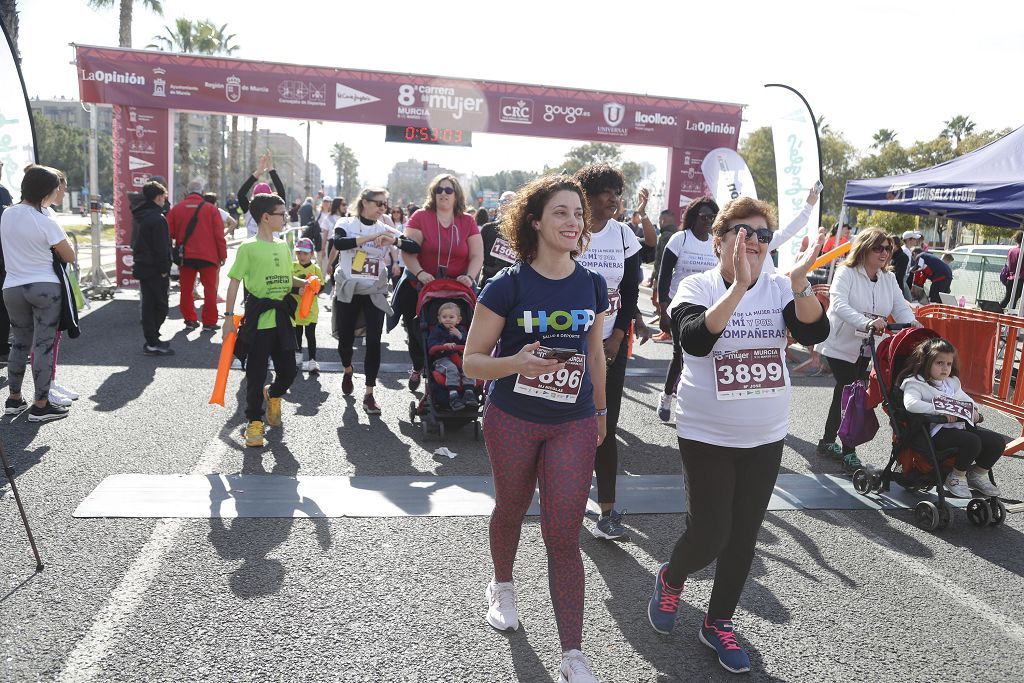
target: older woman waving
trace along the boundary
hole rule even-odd
[[[717,559],[717,568],[707,612],[698,635],[700,642],[716,651],[721,666],[734,673],[749,671],[749,658],[736,639],[731,622],[754,556],[757,536],[778,475],[790,405],[790,382],[784,359],[788,331],[803,344],[819,343],[828,336],[828,321],[807,280],[807,271],[822,245],[822,235],[800,255],[789,277],[761,272],[775,225],[774,209],[766,203],[742,196],[723,207],[713,225],[713,248],[720,261],[716,268],[683,279],[670,306],[675,332],[685,355],[677,402],[677,430],[686,490],[686,531],[677,542],[670,560],[659,569],[647,613],[654,629],[667,634],[673,629],[685,579]]]
[[[867,358],[861,358],[861,346],[869,327],[880,333],[884,331],[889,315],[898,323],[918,325],[914,313],[905,299],[895,275],[890,270],[889,261],[895,247],[893,239],[880,228],[869,228],[857,234],[847,258],[838,268],[830,289],[829,317],[831,330],[828,340],[818,349],[830,366],[836,383],[823,435],[816,449],[817,455],[841,458],[844,470],[851,473],[862,466],[853,448],[841,447],[835,442],[840,424],[843,386],[867,377]]]

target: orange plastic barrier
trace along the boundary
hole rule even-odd
[[[823,254],[816,259],[809,270],[813,271],[830,263],[836,259],[846,254],[852,248],[852,242],[847,242]]]
[[[1004,451],[1005,455],[1017,454],[1024,449],[1024,379],[1021,373],[1022,355],[1017,349],[1019,341],[1024,341],[1024,317],[991,313],[982,310],[937,304],[930,304],[917,309],[917,318],[926,327],[946,338],[957,348],[960,361],[960,377],[963,388],[978,404],[990,407],[1017,420],[1022,424],[1021,436],[1010,442]]]
[[[214,387],[209,403],[224,406],[226,386],[228,376],[232,362],[236,340],[236,332],[244,316],[234,315],[235,331],[231,333],[223,340]]]
[[[300,319],[306,318],[310,313],[315,296],[319,293],[321,286],[319,278],[315,275],[308,275],[306,282],[307,282],[300,301],[299,314]]]

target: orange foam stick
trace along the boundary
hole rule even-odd
[[[809,270],[814,270],[830,263],[834,260],[846,254],[852,247],[852,242],[846,242],[838,247],[834,248],[818,257],[813,263]]]
[[[214,387],[209,403],[224,406],[226,387],[228,375],[231,367],[237,335],[236,332],[242,320],[243,316],[235,315],[234,318],[235,331],[231,332],[223,341],[220,355]]]
[[[321,287],[319,278],[315,275],[309,275],[306,281],[307,282],[300,301],[299,314],[300,319],[306,318],[310,313],[315,296],[319,293]]]

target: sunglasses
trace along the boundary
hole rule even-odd
[[[697,215],[697,219],[702,221],[709,222],[713,222],[716,214],[710,213],[700,213]]]
[[[875,253],[890,253],[893,251],[893,247],[890,243],[886,245],[879,245],[872,247],[871,251]]]
[[[435,190],[435,194],[446,194],[451,195],[455,193],[454,187],[436,187]]]
[[[369,198],[364,201],[374,204],[379,207],[383,208],[387,208],[388,206],[387,200],[368,199]]]
[[[770,243],[773,234],[772,230],[766,227],[765,228],[755,229],[746,224],[738,224],[732,227],[731,231],[738,235],[741,229],[747,231],[747,235],[743,239],[748,239],[752,236],[756,235],[758,242],[764,244]]]

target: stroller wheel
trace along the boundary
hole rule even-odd
[[[950,506],[944,502],[938,507],[938,516],[939,520],[936,529],[939,530],[943,530],[949,527],[952,519]]]
[[[871,488],[872,477],[864,468],[859,468],[852,474],[852,480],[854,488],[859,494],[864,495],[868,494]]]
[[[974,498],[968,504],[966,510],[966,514],[969,521],[973,526],[979,527],[983,527],[989,524],[992,519],[988,500],[981,498]]]
[[[873,493],[882,493],[883,487],[883,478],[882,473],[872,469],[870,474],[871,482],[870,488]]]
[[[939,521],[939,513],[935,504],[930,501],[921,501],[916,505],[914,515],[915,521],[920,528],[929,531],[933,531],[938,527]]]
[[[993,497],[987,500],[990,506],[991,518],[989,524],[992,526],[1000,526],[1005,520],[1007,512],[1006,507],[1000,499],[996,497]]]

